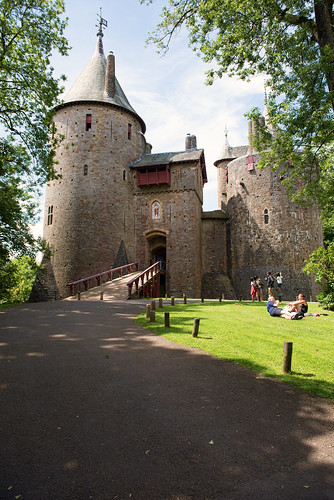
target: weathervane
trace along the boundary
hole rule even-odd
[[[100,14],[98,14],[98,22],[99,24],[95,26],[99,28],[98,35],[104,36],[103,35],[103,29],[108,26],[107,22],[108,21],[103,18],[102,17],[102,8],[100,8]]]

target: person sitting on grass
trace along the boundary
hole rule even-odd
[[[313,314],[308,312],[308,305],[305,299],[305,295],[303,294],[299,294],[298,299],[297,301],[291,302],[286,306],[288,312],[298,312],[305,317],[307,316],[311,316],[318,317],[321,315],[317,314]]]
[[[279,301],[275,302],[275,298],[271,295],[268,299],[267,306],[267,310],[271,316],[284,317],[282,318],[289,319],[302,319],[303,316],[298,313],[299,312],[293,311],[295,312],[290,312],[277,307],[278,303],[279,305]]]

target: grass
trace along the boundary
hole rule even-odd
[[[150,323],[144,312],[135,319],[139,324],[153,332],[181,345],[198,348],[216,357],[242,365],[267,377],[273,377],[295,386],[302,390],[334,400],[334,312],[322,310],[316,303],[309,304],[309,311],[313,313],[326,314],[326,316],[308,317],[295,321],[272,317],[266,312],[266,303],[224,301],[199,303],[189,302],[185,304],[181,303],[174,306],[167,305],[156,309],[156,322]],[[290,374],[282,374],[283,341],[293,341],[292,370]],[[199,333],[197,338],[192,337],[193,320],[200,317]],[[170,329],[164,326],[164,312],[170,312]]]

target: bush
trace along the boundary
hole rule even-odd
[[[308,275],[315,274],[315,280],[323,288],[317,299],[325,309],[334,311],[334,242],[330,242],[327,247],[321,247],[314,251],[310,256],[310,260],[303,269]]]
[[[27,301],[29,297],[36,275],[39,266],[38,266],[33,257],[29,256],[21,256],[2,264],[0,270],[0,304],[7,304],[22,303]]]

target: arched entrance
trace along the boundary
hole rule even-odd
[[[149,262],[149,266],[159,261],[161,270],[160,283],[160,295],[165,295],[166,291],[166,233],[159,231],[154,231],[146,235],[147,244],[148,248]]]

